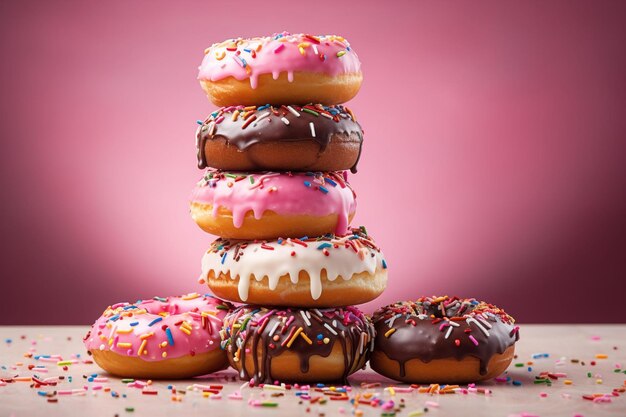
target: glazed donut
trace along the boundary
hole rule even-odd
[[[222,320],[233,305],[208,295],[194,293],[183,296],[162,298],[158,297],[133,303],[120,303],[108,307],[96,321],[83,340],[89,353],[100,367],[111,374],[123,377],[158,379],[172,379],[185,378],[207,374],[227,367],[228,361],[219,344]]]
[[[338,104],[346,102],[356,95],[362,82],[362,76],[359,59],[345,38],[333,35],[316,36],[283,32],[271,36],[246,39],[240,38],[227,40],[207,48],[199,70],[198,78],[209,99],[217,106],[244,105],[253,105],[261,103],[281,104],[288,103],[304,104],[309,103]]]
[[[316,238],[291,238],[260,242],[216,239],[203,257],[200,283],[206,282],[216,296],[229,300],[254,304],[278,306],[320,307],[343,306],[365,303],[375,298],[384,290],[387,280],[387,265],[380,250],[366,233],[364,227],[343,235],[326,235]]]
[[[350,169],[354,174],[360,156],[363,133],[352,112],[344,106],[325,106],[317,104],[304,106],[292,105],[274,107],[269,105],[257,106],[234,106],[224,107],[212,113],[199,127],[197,131],[198,166],[203,169],[208,166],[224,170],[247,171],[336,171]]]
[[[209,169],[193,190],[191,200],[191,215],[195,222],[206,232],[229,239],[272,239],[279,237],[319,236],[329,233],[345,234],[356,210],[355,194],[346,180],[347,172],[311,173],[269,172],[254,173],[226,172]]]
[[[293,381],[302,382],[340,381],[346,382],[349,375],[364,367],[371,350],[374,334],[370,320],[356,307],[321,309],[270,309],[263,307],[243,305],[226,316],[222,333],[222,346],[227,353],[231,366],[237,370],[241,379],[264,383]]]
[[[519,338],[519,328],[514,325],[514,319],[498,307],[472,299],[443,296],[444,297],[424,297],[415,301],[399,302],[379,309],[374,313],[373,320],[376,331],[375,344],[370,363],[371,368],[382,375],[397,380],[412,383],[462,383],[482,381],[498,376],[506,370],[513,358],[514,352],[514,344]]]

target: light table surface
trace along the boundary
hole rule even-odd
[[[0,326],[0,416],[118,416],[122,417],[145,416],[298,416],[399,416],[411,417],[426,415],[431,417],[458,416],[626,416],[626,325],[522,325],[516,349],[517,356],[505,376],[479,385],[477,390],[463,386],[452,394],[425,393],[423,388],[410,390],[408,385],[399,384],[378,375],[369,369],[360,371],[350,377],[351,389],[348,400],[331,400],[330,385],[308,391],[312,400],[299,398],[302,391],[295,388],[285,391],[243,387],[233,371],[226,371],[201,379],[173,381],[155,381],[146,389],[153,394],[143,394],[142,381],[133,385],[103,373],[96,364],[90,362],[81,340],[89,327],[83,326]],[[58,385],[35,387],[31,379],[34,374],[41,379],[63,376]],[[37,355],[59,355],[64,360],[79,359],[64,369],[54,361],[42,361]],[[216,395],[203,391],[201,386],[222,385],[221,393]],[[357,397],[362,400],[366,398],[375,405],[358,403],[354,407],[353,400]],[[545,371],[553,375],[549,386],[542,375]],[[240,390],[243,399],[232,399],[232,394]],[[271,407],[255,406],[257,402],[275,405]],[[69,395],[53,394],[69,390],[75,390]],[[390,386],[412,392],[395,392]],[[88,381],[93,374],[97,374],[97,381]]]

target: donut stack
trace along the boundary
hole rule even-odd
[[[341,104],[357,95],[362,79],[359,59],[345,38],[338,36],[279,33],[268,37],[231,39],[208,47],[199,70],[199,80],[210,100],[220,108],[201,121],[197,133],[198,167],[205,170],[192,193],[191,216],[204,231],[220,237],[212,243],[202,259],[201,284],[207,284],[216,296],[243,304],[225,317],[221,342],[232,366],[238,370],[242,379],[258,382],[344,380],[367,362],[374,338],[372,323],[353,305],[373,300],[385,289],[387,278],[386,263],[381,252],[364,227],[352,228],[349,224],[356,212],[356,195],[348,181],[348,171],[356,172],[363,139],[363,132],[352,111]]]

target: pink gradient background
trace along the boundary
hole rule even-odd
[[[12,2],[0,2],[0,92],[2,227],[1,260],[2,324],[91,323],[110,302],[203,290],[196,282],[202,253],[212,238],[199,230],[188,215],[187,197],[200,172],[195,168],[194,123],[212,109],[194,78],[205,47],[229,37],[266,34],[284,30],[344,34],[351,42],[363,62],[365,81],[358,97],[349,103],[367,132],[359,174],[351,178],[360,200],[355,223],[365,224],[383,248],[390,266],[389,289],[365,310],[402,298],[445,293],[482,298],[504,307],[522,322],[625,322],[622,300],[626,289],[626,8],[624,2],[388,2],[360,2],[358,6],[319,0],[313,3],[203,2]]]

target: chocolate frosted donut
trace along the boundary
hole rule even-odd
[[[270,309],[249,305],[245,305],[236,309],[225,317],[222,332],[222,348],[226,350],[231,365],[238,370],[240,377],[245,380],[252,379],[256,382],[292,381],[307,382],[334,381],[346,381],[348,376],[364,366],[367,361],[373,343],[374,331],[369,319],[356,307],[321,309]]]
[[[512,360],[514,352],[514,344],[519,338],[518,327],[514,325],[514,319],[496,306],[472,299],[443,296],[444,297],[424,297],[414,301],[398,302],[379,309],[374,313],[373,320],[376,330],[375,345],[370,364],[375,371],[390,378],[411,383],[459,383],[480,381],[495,377],[504,372]]]
[[[334,171],[351,169],[355,173],[360,155],[363,136],[363,131],[350,110],[343,106],[324,106],[317,104],[301,106],[294,105],[272,106],[234,106],[224,107],[212,113],[197,129],[196,144],[198,151],[198,164],[199,168],[212,167],[225,170],[250,171]]]

